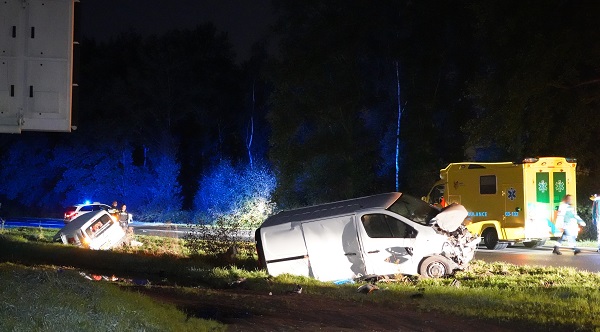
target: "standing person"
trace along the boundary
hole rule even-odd
[[[118,202],[117,201],[113,201],[111,208],[110,214],[111,213],[115,213],[119,211],[118,204]]]
[[[559,206],[556,222],[557,227],[563,230],[563,234],[554,247],[553,254],[562,255],[560,248],[564,240],[567,240],[568,244],[573,247],[574,255],[576,255],[582,251],[576,247],[576,240],[579,230],[579,226],[585,226],[585,222],[578,216],[576,211],[572,204],[572,196],[568,194],[569,195],[565,195]]]
[[[127,211],[127,206],[124,204],[123,204],[120,210],[119,215],[119,221],[121,225],[125,230],[131,221],[131,216]]]
[[[595,194],[590,197],[590,198],[593,202],[592,211],[592,220],[597,230],[597,236],[598,246],[599,246],[597,251],[600,252],[600,195]]]
[[[117,201],[113,201],[113,202],[110,209],[109,208],[108,213],[112,215],[114,219],[118,221],[119,220],[119,216],[120,210],[118,207],[118,203]]]

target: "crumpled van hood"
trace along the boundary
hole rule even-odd
[[[439,228],[447,232],[451,233],[457,230],[464,220],[467,217],[468,213],[464,206],[457,204],[453,204],[443,209],[431,222],[435,222]]]

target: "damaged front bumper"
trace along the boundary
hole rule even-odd
[[[456,265],[453,269],[463,269],[467,268],[469,263],[473,258],[478,245],[481,239],[470,233],[466,227],[462,224],[467,215],[466,209],[461,205],[455,204],[446,208],[436,217],[432,226],[437,233],[447,236],[447,240],[444,242],[441,255],[449,259]]]
[[[442,250],[442,255],[446,257],[456,264],[456,269],[465,269],[473,258],[478,244],[480,243],[481,239],[472,235],[464,226],[460,226],[456,231],[449,235],[448,239],[444,244]]]

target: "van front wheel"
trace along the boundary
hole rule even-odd
[[[499,240],[497,232],[494,228],[487,228],[483,233],[483,238],[487,249],[494,250],[501,250],[507,248],[509,243],[500,243]]]
[[[419,273],[422,277],[427,278],[439,278],[443,277],[452,273],[449,266],[448,262],[443,257],[437,256],[432,256],[425,259],[421,264],[419,268]]]

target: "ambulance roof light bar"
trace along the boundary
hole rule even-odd
[[[536,158],[531,157],[527,158],[524,158],[522,162],[523,163],[535,163],[539,161],[539,158]]]

